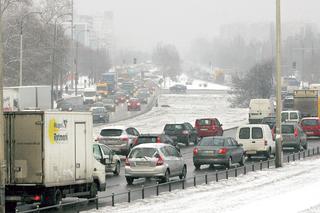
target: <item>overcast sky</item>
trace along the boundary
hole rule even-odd
[[[183,48],[187,47],[193,38],[202,37],[210,38],[219,33],[219,26],[226,24],[243,22],[245,23],[270,22],[275,20],[275,0],[74,0],[80,13],[87,14],[93,14],[104,11],[114,11],[114,19],[115,35],[117,39],[117,46],[126,46],[137,49],[152,49],[155,44],[161,41],[176,44],[179,48]],[[282,0],[282,18],[283,22],[294,22],[292,21],[305,22],[320,23],[320,0]]]

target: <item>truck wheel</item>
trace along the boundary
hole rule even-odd
[[[57,189],[55,192],[53,197],[52,198],[52,205],[57,205],[61,202],[59,201],[62,201],[62,194],[60,190],[61,189]]]
[[[90,195],[88,197],[89,199],[94,198],[95,198],[98,192],[98,187],[96,182],[93,182],[90,187]]]

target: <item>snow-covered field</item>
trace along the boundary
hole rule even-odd
[[[283,168],[252,172],[247,175],[218,182],[220,183],[213,182],[208,185],[202,185],[184,190],[177,190],[171,193],[165,193],[157,197],[136,201],[130,204],[124,203],[111,207],[106,207],[99,210],[93,210],[90,212],[107,212],[140,213],[152,211],[154,213],[159,212],[163,213],[178,212],[188,213],[199,212],[226,213],[224,212],[237,213],[252,213],[250,212],[271,213],[285,212],[292,213],[313,213],[320,212],[320,200],[319,196],[320,182],[320,159],[315,158],[313,159],[293,162]]]
[[[229,108],[228,94],[165,94],[160,96],[159,101],[159,107],[155,107],[149,112],[140,116],[113,124],[113,126],[123,125],[136,127],[141,133],[161,133],[166,123],[190,122],[193,126],[196,118],[217,117],[223,125],[223,129],[234,127],[247,122],[248,113],[248,109],[238,108]],[[93,130],[96,135],[100,132],[101,127],[98,127]]]

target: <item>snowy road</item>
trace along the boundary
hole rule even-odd
[[[98,211],[89,211],[92,212],[110,212],[137,213],[150,212],[151,209],[153,213],[160,212],[180,212],[189,213],[198,212],[227,213],[270,212],[311,213],[316,212],[320,212],[320,200],[318,195],[320,187],[320,159],[315,158],[291,163],[283,168],[254,172],[247,175],[222,181],[218,183],[213,182],[208,185],[203,185],[183,190],[178,190],[172,193],[165,193],[157,197],[136,201],[130,204],[125,203],[117,205],[114,207],[106,207]]]

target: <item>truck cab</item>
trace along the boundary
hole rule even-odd
[[[83,96],[83,103],[86,104],[92,104],[96,102],[97,100],[98,95],[97,94],[96,90],[93,88],[86,88],[83,93],[82,98]]]

